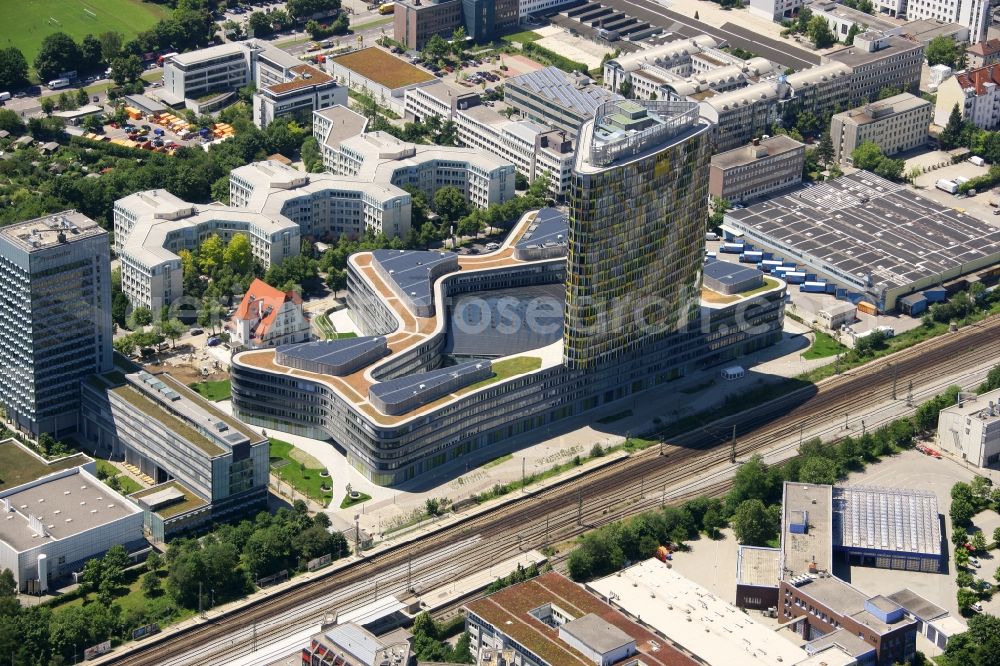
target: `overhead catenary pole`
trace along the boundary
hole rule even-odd
[[[736,425],[734,424],[732,428],[731,448],[730,457],[730,461],[732,464],[736,464]]]

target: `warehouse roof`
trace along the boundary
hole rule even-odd
[[[808,575],[810,568],[821,571],[832,571],[832,538],[831,533],[832,523],[831,508],[832,486],[826,485],[785,482],[783,494],[783,511],[781,545],[783,553],[782,562],[783,571],[787,573],[786,578]],[[806,522],[805,533],[794,533],[789,530],[792,522]]]
[[[880,488],[856,486],[833,487],[833,535],[835,547],[854,550],[862,549],[931,555],[940,555],[940,544],[941,538],[937,500],[935,495],[929,491],[892,488]]]
[[[75,468],[36,482],[30,482],[9,490],[1,496],[10,505],[5,520],[0,521],[0,539],[19,553],[52,541],[66,538],[140,512],[139,508],[81,468]]]
[[[583,117],[592,117],[599,106],[605,102],[621,98],[617,94],[591,83],[581,84],[580,75],[572,75],[552,66],[548,66],[536,71],[523,74],[508,79],[504,88],[509,90],[513,87],[521,87],[543,97],[569,111]]]
[[[373,82],[391,90],[420,84],[436,78],[428,71],[413,65],[383,49],[376,47],[369,47],[331,59],[334,64],[344,67]]]
[[[869,273],[875,288],[884,285],[891,289],[938,276],[972,262],[986,262],[990,256],[1000,260],[1000,228],[920,196],[913,191],[863,170],[822,184],[804,187],[791,193],[726,213],[726,224],[752,239],[773,243],[785,249],[785,254],[810,265],[825,264],[859,284],[865,284]]]
[[[749,266],[731,262],[723,261],[710,261],[704,265],[703,270],[704,276],[712,278],[727,286],[733,286],[757,277],[763,278],[763,273],[755,268]]]
[[[903,589],[895,593],[888,595],[888,598],[903,608],[909,613],[925,622],[936,619],[948,614],[948,611],[938,606],[907,588]]]

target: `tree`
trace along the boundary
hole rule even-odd
[[[85,561],[80,577],[81,583],[86,592],[96,592],[99,588],[101,583],[103,572],[103,567],[100,558],[93,557]]]
[[[179,319],[169,319],[157,323],[157,331],[166,338],[171,340],[171,347],[175,346],[177,339],[183,334],[186,329],[185,325]]]
[[[976,592],[967,588],[960,588],[957,592],[957,603],[961,613],[965,613],[969,612],[974,604],[978,602],[978,596]]]
[[[1000,364],[994,366],[990,369],[984,382],[978,387],[977,392],[981,394],[1000,388]],[[994,501],[996,504],[1000,505],[1000,494]],[[999,489],[993,493],[997,493],[1000,489]]]
[[[957,572],[956,579],[956,584],[960,587],[974,588],[976,584],[974,575],[966,570],[961,570]]]
[[[885,159],[880,147],[875,143],[871,141],[865,141],[852,152],[852,162],[856,168],[865,170],[874,171],[883,159]]]
[[[140,306],[141,307],[134,308],[128,319],[128,327],[133,330],[136,330],[152,323],[152,313],[148,308]]]
[[[720,509],[713,506],[707,510],[702,520],[702,525],[705,532],[709,537],[714,539],[718,537],[720,530],[726,526],[727,522]]]
[[[956,527],[965,527],[969,525],[976,512],[974,506],[967,500],[963,498],[953,499],[950,511],[950,516],[953,522]]]
[[[153,551],[148,554],[145,564],[148,570],[151,571],[157,571],[162,568],[164,563],[161,555],[157,551]]]
[[[941,64],[954,68],[956,64],[957,54],[958,56],[956,42],[949,36],[942,35],[932,39],[928,44],[926,51],[926,57],[929,66]]]
[[[425,511],[428,516],[435,516],[439,515],[440,511],[440,502],[436,499],[432,498],[428,498],[425,502]]]
[[[817,48],[825,48],[830,46],[835,43],[836,39],[826,19],[821,16],[813,16],[808,23],[807,34]]]
[[[988,547],[984,533],[980,530],[977,530],[972,536],[971,545],[978,554],[984,554],[988,549]]]
[[[106,31],[97,36],[101,46],[101,58],[104,62],[109,63],[121,53],[123,42],[123,37],[121,33],[110,31]]]
[[[734,476],[732,487],[727,495],[726,502],[728,510],[732,512],[744,501],[750,499],[758,499],[764,502],[776,501],[780,496],[780,480],[764,462],[760,455],[754,455],[746,462],[741,465]]]
[[[52,114],[55,108],[55,101],[54,96],[42,97],[40,104],[43,111],[47,116]]]
[[[247,25],[249,33],[256,37],[268,36],[273,33],[272,23],[269,17],[266,13],[259,11],[255,11],[250,14]]]
[[[158,572],[150,570],[144,573],[141,579],[140,586],[141,590],[146,597],[153,597],[157,596],[161,593],[162,589],[160,578]]]
[[[956,103],[953,107],[950,113],[948,122],[944,129],[939,136],[939,140],[943,148],[950,149],[959,146],[962,140],[965,124],[958,104]]]
[[[81,58],[80,69],[87,71],[91,71],[100,67],[102,60],[102,47],[98,38],[91,34],[87,34],[81,42],[80,46]]]
[[[15,47],[9,47],[0,49],[0,88],[6,90],[20,87],[28,83],[28,64],[22,52]]]
[[[626,98],[631,98],[633,94],[633,86],[630,80],[626,79],[621,82],[619,86],[618,93],[622,96]]]
[[[4,130],[9,132],[14,135],[18,135],[25,131],[25,126],[16,112],[9,109],[0,108],[0,130]]]
[[[464,26],[458,26],[453,32],[451,40],[451,46],[454,54],[461,58],[464,51],[467,38],[467,34]]]
[[[836,462],[827,458],[818,456],[814,456],[807,459],[802,465],[799,471],[799,481],[804,483],[832,485],[838,480],[839,475]]]
[[[199,249],[199,262],[201,271],[205,274],[212,274],[215,270],[223,265],[226,246],[218,234],[211,234],[202,244]]]
[[[738,506],[732,522],[734,532],[741,544],[759,546],[763,546],[777,534],[778,526],[775,520],[775,514],[768,509],[760,499],[750,499],[743,502]]]
[[[113,60],[111,64],[111,78],[119,86],[136,81],[140,78],[143,72],[143,67],[142,62],[138,56],[132,55],[124,57],[120,57]]]
[[[34,68],[40,78],[45,81],[57,78],[61,73],[77,69],[82,57],[79,46],[69,35],[63,32],[57,32],[47,35],[43,40],[39,52],[34,61]]]
[[[434,210],[445,220],[449,222],[454,222],[468,213],[468,203],[462,191],[453,186],[445,186],[436,191],[433,198],[434,204]]]
[[[78,107],[86,105],[89,101],[89,97],[87,91],[83,88],[79,88],[76,94],[76,102]]]
[[[227,245],[223,253],[223,262],[236,273],[241,274],[247,273],[253,266],[253,259],[252,248],[248,236],[245,234],[240,233],[233,236]]]
[[[955,557],[954,557],[956,566],[961,567],[966,567],[969,565],[970,557],[968,550],[963,547],[958,547],[955,551]]]
[[[855,38],[861,31],[856,23],[852,23],[846,36],[844,42],[847,45],[853,45]]]

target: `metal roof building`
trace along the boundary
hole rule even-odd
[[[594,84],[589,78],[581,74],[569,74],[553,66],[510,78],[504,83],[504,101],[528,119],[561,129],[575,137],[583,122],[593,118],[598,107],[607,102],[623,98],[619,95]]]
[[[764,285],[763,272],[748,266],[730,262],[720,261],[710,261],[704,265],[703,274],[703,282],[705,287],[719,293],[728,295],[741,293]]]
[[[726,213],[725,225],[748,240],[804,265],[838,286],[859,294],[883,311],[895,310],[898,298],[1000,262],[1000,229],[965,213],[938,204],[905,187],[863,170],[831,181],[799,189],[794,192]]]

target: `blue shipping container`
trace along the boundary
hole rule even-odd
[[[789,272],[785,274],[783,279],[790,284],[803,284],[805,281],[805,274],[802,272]]]
[[[929,303],[933,303],[944,302],[947,298],[947,291],[943,288],[936,288],[932,289],[928,289],[922,293]]]
[[[724,243],[720,246],[719,251],[723,253],[735,254],[739,254],[744,252],[745,245],[741,243]]]
[[[748,251],[740,254],[739,259],[740,263],[757,263],[763,259],[762,252],[758,251]]]
[[[817,293],[826,293],[827,285],[825,282],[816,282],[806,281],[800,285],[800,292]]]

